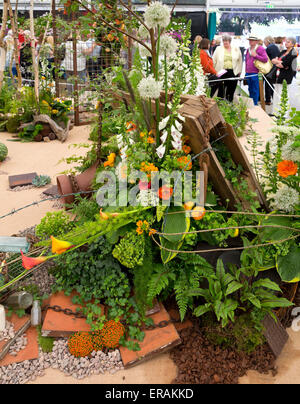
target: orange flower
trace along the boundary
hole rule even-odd
[[[22,259],[22,263],[23,267],[27,270],[29,270],[38,265],[44,262],[49,258],[47,257],[28,257],[24,255],[22,251],[21,250]]]
[[[191,150],[190,146],[184,145],[183,148],[182,148],[185,154],[189,154],[191,151]]]
[[[188,211],[192,210],[194,206],[195,203],[191,201],[187,202],[184,204],[184,209]]]
[[[145,220],[144,221],[140,220],[136,223],[137,225],[137,227],[136,232],[140,235],[142,235],[144,231],[148,231],[149,227],[149,223]]]
[[[52,243],[52,253],[60,254],[66,251],[72,247],[73,247],[72,243],[65,241],[59,240],[52,236],[50,236]]]
[[[145,137],[146,133],[147,132],[140,132],[140,136],[141,138]]]
[[[152,228],[151,230],[150,228],[149,235],[150,236],[151,236],[156,233],[157,233],[157,230]]]
[[[172,187],[168,187],[165,185],[163,185],[160,189],[159,187],[158,194],[159,198],[163,200],[168,200],[172,197],[173,193],[173,189]]]
[[[114,165],[114,163],[116,156],[116,154],[115,153],[111,153],[108,157],[107,161],[105,162],[104,163],[104,167],[110,166],[111,167],[115,166]]]
[[[180,156],[177,160],[181,169],[187,170],[191,170],[192,166],[191,156],[183,156],[181,158]]]
[[[114,37],[111,33],[107,35],[107,40],[111,42],[112,40],[113,42]]]
[[[287,177],[292,175],[296,175],[298,170],[298,165],[292,161],[290,160],[284,160],[277,164],[277,171],[280,176],[284,178],[288,178]]]
[[[192,217],[196,220],[201,220],[204,216],[206,212],[205,208],[200,206],[196,206],[192,211]]]
[[[135,122],[130,121],[126,123],[126,130],[127,128],[126,132],[130,132],[136,130],[137,126],[133,123]]]
[[[154,137],[153,139],[150,135],[147,139],[147,143],[150,144],[156,143],[155,142]]]

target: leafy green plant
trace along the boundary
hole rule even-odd
[[[247,105],[244,101],[240,99],[237,103],[231,103],[226,100],[222,99],[217,99],[218,106],[220,110],[222,115],[227,123],[233,126],[234,129],[237,136],[239,137],[243,136],[244,132],[249,121],[249,117],[248,112]]]
[[[214,313],[218,322],[224,327],[230,322],[234,322],[236,314],[240,311],[245,312],[250,312],[254,309],[258,309],[263,313],[272,315],[272,309],[280,307],[288,307],[292,305],[287,299],[278,297],[272,292],[282,292],[276,283],[266,278],[253,281],[254,271],[249,280],[249,269],[242,268],[238,269],[234,266],[229,265],[230,269],[226,272],[222,261],[218,260],[215,273],[207,277],[208,285],[208,289],[198,288],[189,291],[187,295],[194,296],[200,296],[204,299],[204,303],[197,306],[194,310],[194,314],[198,317],[202,316],[206,313],[210,312]]]
[[[0,162],[3,162],[6,158],[8,154],[8,150],[7,146],[2,143],[0,143]]]
[[[112,253],[115,258],[124,266],[128,268],[133,268],[136,266],[142,265],[145,251],[145,240],[144,235],[138,235],[136,231],[134,230],[125,235],[118,244],[116,244]]]
[[[30,124],[26,126],[18,135],[19,138],[25,141],[33,141],[43,128],[43,125],[39,124],[33,125],[34,124]]]
[[[44,239],[48,239],[51,235],[56,237],[61,235],[71,230],[75,226],[71,220],[69,215],[62,211],[58,211],[56,212],[47,212],[45,216],[41,221],[36,227],[36,234],[39,238]]]

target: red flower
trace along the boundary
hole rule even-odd
[[[140,191],[145,190],[147,190],[151,188],[151,182],[141,181],[140,181],[138,185],[139,185],[139,187]]]
[[[173,189],[172,187],[168,187],[165,185],[163,185],[160,189],[159,187],[158,194],[159,198],[163,200],[168,200],[172,197],[173,193]]]
[[[28,257],[24,255],[22,251],[21,250],[22,259],[22,263],[23,267],[27,270],[29,270],[38,265],[44,262],[49,258],[47,257]]]

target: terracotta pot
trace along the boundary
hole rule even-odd
[[[61,175],[57,177],[57,182],[58,194],[62,195],[61,200],[64,205],[72,204],[75,200],[75,195],[67,195],[74,193],[80,193],[80,191],[87,191],[91,190],[92,181],[95,176],[98,165],[98,163],[96,163],[90,167],[82,173],[76,176]],[[86,196],[87,198],[91,194],[82,193],[81,196]]]

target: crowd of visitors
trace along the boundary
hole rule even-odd
[[[191,53],[196,46],[199,50],[199,55],[203,70],[208,79],[211,89],[211,96],[217,96],[232,102],[241,74],[245,73],[244,82],[248,87],[249,95],[253,99],[254,105],[258,105],[260,98],[259,78],[258,74],[260,70],[258,63],[264,64],[269,63],[272,67],[271,71],[264,80],[265,90],[265,105],[272,105],[275,110],[280,102],[282,87],[284,79],[290,85],[297,72],[297,54],[296,39],[292,37],[286,38],[280,37],[274,38],[268,35],[263,41],[254,35],[247,38],[249,46],[246,50],[235,44],[230,35],[223,35],[222,40],[216,39],[210,40],[197,35],[189,48]],[[7,34],[4,40],[6,44],[6,62],[5,69],[9,76],[17,76],[16,62],[18,62],[23,80],[29,84],[33,82],[32,63],[32,48],[30,31],[19,29],[18,38],[14,38],[11,29]],[[100,79],[103,63],[102,51],[103,47],[95,38],[92,31],[83,38],[78,35],[76,39],[76,50],[77,74],[79,81],[83,83],[87,81],[96,82]],[[60,67],[60,76],[66,80],[74,75],[74,50],[73,35],[68,35],[56,49],[56,57]],[[52,35],[34,39],[35,54],[41,66],[41,60],[53,80],[55,77],[54,41]],[[14,50],[16,42],[18,48],[17,57]],[[67,88],[70,93],[72,85],[68,83]]]
[[[253,99],[254,105],[258,105],[260,99],[259,78],[258,74],[260,70],[257,62],[264,64],[271,62],[269,67],[273,66],[267,77],[264,81],[265,87],[265,101],[266,105],[271,105],[273,100],[273,110],[275,111],[279,104],[282,90],[282,84],[285,79],[289,87],[297,72],[297,59],[298,53],[296,45],[296,39],[292,37],[286,38],[281,37],[275,38],[268,36],[263,41],[259,38],[255,36],[248,36],[249,45],[248,49],[244,53],[242,49],[232,43],[232,37],[229,35],[222,35],[222,43],[215,40],[211,41],[204,38],[200,41],[198,36],[195,45],[199,43],[200,55],[201,64],[204,72],[208,77],[211,89],[211,96],[216,95],[229,101],[232,102],[239,78],[242,74],[244,65],[245,78],[244,82],[247,84],[250,97]]]

